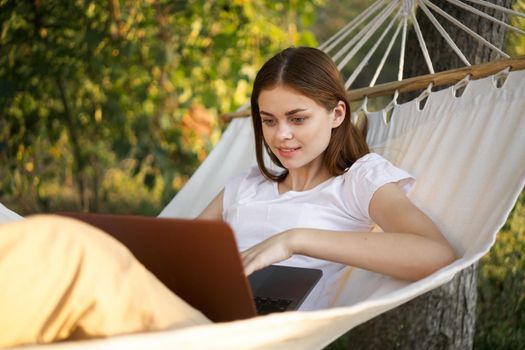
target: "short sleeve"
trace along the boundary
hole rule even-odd
[[[400,188],[403,192],[408,193],[414,185],[415,181],[414,177],[406,171],[395,166],[386,159],[375,153],[371,153],[364,156],[357,161],[348,169],[344,175],[344,188],[347,195],[347,204],[353,212],[358,212],[362,219],[371,220],[368,211],[370,202],[374,193],[382,186],[388,183],[397,183]]]

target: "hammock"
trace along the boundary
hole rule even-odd
[[[496,234],[503,225],[525,183],[525,71],[506,71],[478,80],[464,79],[452,87],[436,92],[427,89],[421,97],[399,106],[394,100],[385,111],[367,112],[365,102],[362,108],[369,120],[368,142],[372,149],[416,177],[417,182],[410,194],[411,199],[434,220],[460,256],[458,260],[418,282],[407,282],[359,269],[348,269],[346,285],[338,294],[334,307],[326,310],[275,314],[240,321],[199,326],[178,330],[113,337],[107,339],[45,345],[34,348],[159,349],[172,348],[193,349],[320,349],[350,329],[368,320],[451,280],[455,274],[472,264],[489,251],[495,240]],[[228,179],[255,164],[252,127],[250,119],[234,119],[212,152],[184,187],[161,213],[162,217],[195,217],[220,190]],[[18,219],[17,215],[0,205],[0,222]],[[391,118],[386,118],[390,108],[392,113]]]
[[[469,82],[460,98],[454,96],[454,87],[430,94],[423,110],[419,110],[417,100],[394,107],[391,121],[386,125],[383,111],[369,113],[370,129],[368,141],[373,148],[394,163],[414,174],[418,181],[410,194],[412,200],[436,222],[461,257],[452,264],[417,282],[409,283],[362,270],[354,269],[344,289],[340,291],[335,308],[319,311],[282,313],[240,321],[193,327],[179,330],[121,336],[100,340],[61,343],[42,346],[37,348],[154,349],[176,348],[190,349],[320,349],[353,327],[447,282],[459,271],[475,262],[489,250],[525,183],[525,166],[525,71],[509,73],[503,87],[497,88],[493,77]],[[163,212],[160,216],[191,216],[198,212],[216,192],[211,186],[219,188],[229,176],[241,171],[254,162],[250,120],[238,119],[233,121],[214,150],[180,193]]]

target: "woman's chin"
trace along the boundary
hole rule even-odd
[[[280,161],[284,168],[288,170],[288,171],[292,170],[291,171],[299,169],[305,166],[304,165],[304,164],[297,161],[292,161],[288,159],[280,159]]]

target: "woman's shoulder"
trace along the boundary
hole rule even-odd
[[[365,173],[372,170],[388,169],[394,165],[388,160],[380,155],[376,153],[371,152],[364,155],[355,161],[350,167],[346,169],[345,174],[350,175],[360,173]]]
[[[407,191],[412,187],[415,181],[414,177],[407,171],[395,165],[387,159],[376,153],[368,153],[360,158],[350,167],[347,170],[343,175],[344,177],[344,181],[350,183],[359,188],[364,188],[369,187],[373,192],[379,187],[387,183],[394,182],[399,183]]]
[[[387,183],[397,183],[406,194],[412,187],[415,181],[411,174],[393,164],[387,159],[376,153],[369,153],[360,158],[343,174],[344,178],[343,184],[347,198],[347,203],[349,207],[356,209],[366,218],[369,218],[368,208],[372,197],[376,190]]]

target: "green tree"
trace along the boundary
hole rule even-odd
[[[296,0],[282,3],[267,0],[237,1],[108,1],[15,1],[1,0],[0,5],[0,120],[1,200],[17,204],[13,207],[22,213],[41,212],[74,207],[85,210],[108,210],[157,212],[184,182],[218,139],[221,131],[218,115],[233,110],[248,100],[251,82],[257,69],[267,57],[288,45],[316,45],[314,35],[305,30],[313,21],[316,6],[323,5],[321,1]]]

